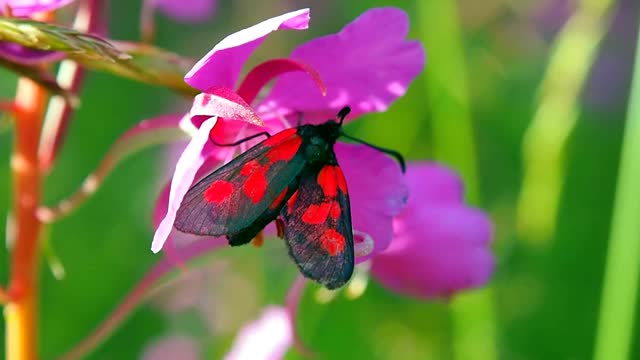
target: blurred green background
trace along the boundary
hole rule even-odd
[[[638,1],[500,0],[334,1],[220,0],[216,16],[204,24],[184,26],[158,15],[157,45],[198,59],[226,35],[270,17],[309,5],[313,12],[309,31],[276,33],[268,39],[247,65],[286,55],[297,44],[316,36],[335,32],[369,7],[393,5],[405,9],[412,19],[410,37],[422,41],[427,51],[427,69],[386,113],[365,116],[348,131],[379,145],[397,149],[409,158],[442,160],[464,175],[469,202],[488,211],[496,224],[496,273],[487,288],[432,302],[418,301],[390,293],[372,281],[362,296],[352,299],[340,292],[329,303],[318,302],[318,287],[308,286],[301,309],[300,323],[303,339],[325,359],[588,359],[594,356],[607,254],[640,11]],[[152,235],[151,210],[161,185],[169,179],[165,148],[158,147],[132,156],[118,166],[97,193],[77,211],[50,227],[51,241],[66,270],[65,278],[57,281],[43,261],[41,281],[41,358],[49,360],[69,349],[101,322],[158,258],[149,251]],[[257,317],[265,304],[281,304],[296,271],[280,242],[271,242],[262,248],[225,249],[208,259],[206,267],[158,293],[139,308],[89,359],[137,359],[150,344],[172,334],[195,337],[207,358],[220,358],[228,349],[239,326]],[[45,200],[49,205],[74,191],[120,134],[139,120],[186,109],[189,103],[168,91],[93,71],[85,83],[82,99],[57,165],[45,182]],[[138,1],[112,1],[110,12],[110,35],[117,39],[138,39]],[[10,190],[9,161],[12,135],[3,124],[0,140],[0,188]],[[0,97],[12,97],[17,77],[0,69]],[[637,286],[638,262],[623,263],[624,277],[610,280]],[[5,220],[10,199],[9,191],[0,191],[0,218]],[[7,284],[7,253],[0,252],[0,281]],[[631,358],[640,358],[640,343],[632,330]],[[638,324],[639,317],[630,311],[620,314]],[[179,304],[181,295],[189,299],[187,307]],[[5,222],[0,220],[0,233],[5,234]],[[286,358],[301,357],[292,350]]]

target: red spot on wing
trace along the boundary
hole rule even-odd
[[[327,165],[322,168],[319,172],[317,177],[317,181],[326,197],[335,197],[337,194],[337,178],[334,166]]]
[[[261,201],[266,191],[267,185],[267,181],[265,172],[263,169],[259,169],[250,174],[243,184],[243,190],[247,197],[255,204]]]
[[[205,190],[204,195],[205,200],[210,203],[214,203],[219,204],[226,200],[234,190],[234,185],[228,181],[220,180],[216,180],[211,183],[209,187]]]
[[[331,256],[335,256],[344,251],[345,244],[345,240],[344,236],[335,230],[330,228],[325,230],[322,234],[320,238],[320,244]]]
[[[311,224],[323,224],[326,220],[330,212],[332,203],[330,202],[324,202],[319,205],[313,204],[308,207],[305,211],[301,219],[304,223]]]
[[[248,161],[242,168],[240,172],[240,174],[244,176],[248,176],[250,175],[261,167],[261,164],[255,159]]]
[[[288,189],[288,187],[285,187],[285,188],[276,198],[270,206],[269,208],[272,209],[274,209],[278,207],[283,201]]]
[[[288,215],[291,215],[294,206],[299,192],[296,190],[292,195],[287,202],[287,211]]]
[[[290,161],[295,155],[300,147],[302,143],[302,138],[296,134],[292,134],[290,139],[285,140],[281,143],[274,146],[266,155],[270,163],[278,161]]]
[[[334,170],[336,178],[337,185],[339,189],[340,189],[342,193],[347,194],[348,192],[346,180],[343,173],[340,168],[339,166],[335,166]]]
[[[284,130],[270,137],[262,143],[267,146],[272,146],[277,144],[281,142],[288,137],[293,136],[291,135],[296,135],[296,128],[291,128]]]
[[[331,204],[331,206],[329,214],[333,220],[338,220],[340,216],[342,211],[340,205],[338,201],[333,201]]]

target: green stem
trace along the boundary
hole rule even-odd
[[[592,0],[583,0],[573,15],[561,31],[555,40],[547,69],[539,89],[539,101],[533,118],[523,137],[523,158],[524,170],[523,181],[517,204],[517,224],[520,237],[535,243],[541,243],[547,240],[554,231],[558,208],[564,177],[564,161],[566,143],[574,129],[579,112],[578,101],[580,93],[594,60],[600,42],[607,27],[608,11],[614,1],[606,0],[596,2]]]
[[[422,38],[426,46],[428,62],[423,78],[427,89],[427,100],[431,114],[430,123],[433,133],[433,142],[434,154],[437,159],[451,165],[461,174],[465,181],[468,199],[473,202],[478,201],[478,188],[473,129],[470,112],[470,103],[466,75],[466,67],[460,26],[458,20],[456,2],[451,0],[419,1],[417,5],[421,23]]]
[[[637,295],[638,277],[640,266],[640,204],[640,164],[638,160],[640,156],[640,37],[636,50],[634,73],[622,151],[609,247],[607,256],[594,360],[619,360],[631,358],[630,349],[632,337]]]
[[[479,189],[476,165],[474,133],[471,112],[470,98],[467,80],[463,41],[455,0],[440,0],[438,1],[421,1],[417,3],[428,60],[428,64],[424,78],[427,91],[427,101],[430,109],[434,154],[436,158],[456,168],[463,177],[467,190],[467,198],[473,203],[479,203]],[[454,330],[453,347],[455,359],[497,359],[495,313],[492,290],[488,289],[457,295],[451,305]]]

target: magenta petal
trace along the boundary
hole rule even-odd
[[[242,328],[236,338],[229,353],[225,356],[225,360],[255,359],[272,360],[282,359],[286,352],[293,345],[293,331],[288,313],[286,309],[282,307],[271,306],[265,309],[262,315],[258,320],[247,325]]]
[[[158,227],[166,215],[168,207],[169,201],[170,188],[170,184],[166,184],[161,191],[156,201],[156,204],[154,208],[153,215],[152,219],[154,228]]]
[[[407,197],[407,189],[401,169],[398,163],[387,155],[364,145],[338,143],[334,146],[338,161],[346,178],[350,197],[353,229],[368,234],[374,241],[373,255],[387,248],[391,242],[393,233],[392,220],[395,215],[399,214],[406,205]]]
[[[192,183],[198,170],[207,159],[202,153],[209,140],[209,134],[211,130],[217,122],[217,118],[215,117],[204,122],[198,130],[183,152],[178,161],[171,181],[171,185],[168,203],[167,213],[160,223],[154,235],[151,249],[155,254],[161,250],[171,231],[175,220],[176,213],[185,195]]]
[[[490,277],[494,268],[494,258],[489,246],[493,236],[492,222],[482,211],[467,207],[460,201],[450,201],[459,196],[460,182],[450,171],[441,166],[428,164],[415,165],[410,164],[407,173],[408,183],[411,184],[409,206],[393,221],[394,239],[389,249],[373,257],[371,273],[384,286],[396,292],[419,298],[448,297],[459,291],[484,285]],[[439,192],[444,195],[434,196]]]
[[[408,204],[409,207],[417,207],[427,205],[432,206],[436,204],[462,204],[464,201],[464,184],[456,173],[448,167],[437,163],[421,162],[413,162],[407,171],[406,180],[408,186],[411,192]]]
[[[484,285],[492,274],[494,266],[494,260],[488,244],[492,237],[491,221],[481,211],[461,207],[429,208],[417,214],[406,214],[394,222],[395,240],[386,251],[373,257],[371,273],[382,285],[396,292],[420,298],[441,297],[448,297],[459,291]]]
[[[194,88],[205,91],[212,86],[223,86],[234,88],[243,65],[250,55],[262,42],[267,35],[274,31],[284,29],[302,30],[308,28],[309,16],[309,9],[302,9],[269,19],[258,24],[230,35],[217,44],[214,48],[195,64],[185,77],[185,81]]]
[[[247,75],[239,87],[238,94],[249,103],[253,102],[260,91],[268,82],[281,75],[288,72],[300,71],[308,75],[313,81],[323,96],[326,95],[326,88],[317,71],[306,64],[301,62],[288,59],[273,59],[264,62],[253,68]]]
[[[193,22],[199,22],[204,21],[211,17],[216,9],[217,1],[215,0],[183,0],[179,1],[173,0],[145,0],[150,2],[152,6],[175,20],[186,23]]]
[[[264,126],[263,122],[245,100],[232,90],[226,87],[218,86],[210,87],[205,93],[198,94],[195,98],[190,113],[193,122],[197,125],[202,119],[214,116],[218,116],[227,120],[235,120],[242,121],[259,126]]]
[[[425,64],[425,55],[423,47],[419,42],[406,40],[409,26],[409,19],[403,10],[389,7],[369,10],[342,29],[339,33],[314,39],[296,48],[289,58],[307,63],[319,72],[328,90],[327,96],[323,97],[314,89],[315,85],[306,77],[298,73],[286,74],[279,78],[264,103],[266,107],[314,113],[322,119],[332,118],[342,106],[348,105],[352,107],[351,119],[362,113],[385,111],[393,101],[404,94],[412,80],[421,72]]]
[[[29,16],[34,13],[45,11],[52,11],[64,6],[74,1],[75,0],[0,0],[0,15],[7,15],[3,13],[7,5],[10,7],[12,15],[20,17]]]

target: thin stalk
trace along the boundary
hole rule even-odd
[[[547,69],[539,89],[539,101],[534,116],[524,135],[522,149],[524,169],[523,179],[517,205],[517,226],[520,237],[534,244],[542,244],[550,238],[555,228],[560,197],[564,179],[565,165],[565,151],[567,142],[576,125],[579,109],[578,104],[579,96],[591,68],[601,40],[608,26],[608,14],[613,1],[609,0],[596,1],[592,0],[582,0],[574,13],[555,40]]]
[[[436,158],[454,167],[464,178],[468,199],[473,202],[478,202],[478,188],[473,125],[470,112],[470,98],[468,88],[464,51],[456,1],[450,0],[417,2],[422,34],[427,52],[428,63],[423,77],[427,90],[427,99],[430,115],[430,123],[433,133],[433,149]]]
[[[609,246],[606,263],[599,319],[594,356],[595,360],[622,360],[631,358],[630,350],[633,332],[633,322],[635,315],[640,264],[640,202],[640,164],[638,160],[640,156],[640,35],[636,49],[634,72],[621,158]]]
[[[421,29],[429,61],[424,78],[428,93],[427,98],[430,110],[434,153],[437,159],[451,165],[461,173],[467,189],[467,197],[471,203],[479,203],[479,189],[476,160],[476,151],[464,51],[463,37],[458,14],[457,2],[452,0],[440,0],[438,1],[421,1],[417,2],[419,16],[421,17]],[[497,359],[495,314],[493,292],[491,288],[480,291],[457,295],[451,306],[454,327],[453,334],[454,359]]]

